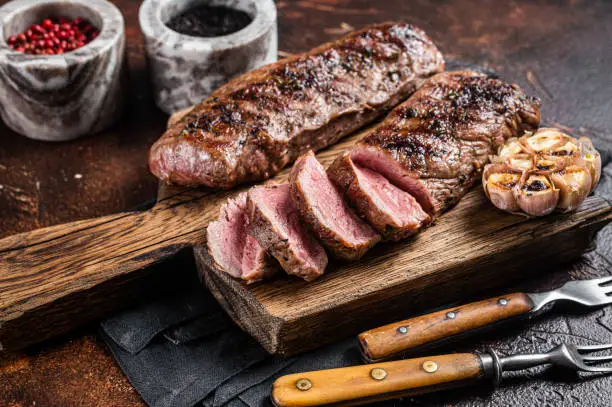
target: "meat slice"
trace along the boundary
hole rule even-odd
[[[235,199],[230,199],[221,207],[219,219],[208,224],[206,233],[208,253],[207,260],[208,266],[224,271],[236,278],[241,278],[242,274],[242,257],[247,235],[246,212],[246,192],[238,195]]]
[[[204,185],[212,187],[231,188],[241,183],[269,178],[306,151],[320,149],[333,143],[379,117],[405,99],[430,76],[444,70],[444,60],[437,48],[423,31],[409,24],[385,23],[367,27],[328,44],[324,44],[306,53],[294,56],[240,75],[220,88],[168,129],[150,150],[149,163],[151,172],[164,182],[185,185]]]
[[[254,238],[248,235],[247,193],[240,193],[236,198],[228,200],[221,208],[219,218],[208,225],[207,232],[207,256],[203,256],[209,267],[226,272],[236,278],[242,278],[250,282],[258,281],[274,274],[279,268],[278,264],[263,249]]]
[[[275,274],[279,271],[280,267],[278,263],[271,255],[267,253],[254,237],[247,233],[241,263],[241,278],[251,283],[267,279]],[[245,218],[249,219],[246,215]]]
[[[334,161],[328,170],[329,176],[338,186],[359,215],[366,219],[372,227],[378,231],[385,239],[398,241],[416,233],[430,221],[430,217],[410,194],[395,186],[384,177],[378,173],[354,163],[349,153],[345,153]]]
[[[355,215],[345,202],[342,195],[328,177],[324,168],[311,151],[298,159],[291,170],[290,181],[292,196],[302,219],[309,229],[318,239],[335,257],[345,260],[356,260],[360,258],[372,247],[380,241],[380,235],[373,230],[370,226]]]
[[[510,137],[518,136],[526,130],[533,130],[538,127],[540,119],[539,100],[526,95],[520,88],[472,71],[453,71],[439,74],[426,81],[408,100],[393,110],[382,123],[370,132],[364,139],[351,149],[351,157],[355,163],[380,173],[397,186],[413,195],[421,205],[430,215],[435,216],[454,205],[480,177],[480,171],[495,151]]]
[[[298,210],[292,198],[289,184],[267,186],[255,186],[248,193],[248,208],[250,219],[249,229],[251,236],[255,237],[261,246],[276,258],[286,272],[300,277],[307,281],[312,281],[324,273],[328,260],[324,249],[304,227],[301,222]]]

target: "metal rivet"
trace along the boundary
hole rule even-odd
[[[455,319],[456,317],[456,313],[452,311],[451,311],[446,314],[447,319]]]
[[[500,298],[498,301],[498,304],[502,306],[506,306],[508,304],[508,300],[504,298]]]
[[[304,379],[299,379],[296,383],[296,388],[301,391],[306,391],[312,388],[312,383],[310,380],[303,378]]]
[[[433,373],[437,371],[438,370],[438,366],[436,362],[432,361],[425,361],[422,366],[423,370],[429,373]]]
[[[398,333],[402,334],[406,334],[408,332],[408,328],[405,326],[400,326],[397,330]]]
[[[375,380],[379,380],[378,381],[385,379],[387,375],[387,373],[384,369],[380,368],[373,368],[370,373],[371,377]]]

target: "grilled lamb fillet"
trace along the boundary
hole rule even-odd
[[[269,178],[306,151],[319,149],[334,143],[341,138],[375,119],[410,95],[426,78],[444,69],[444,63],[441,54],[422,30],[407,24],[386,23],[371,26],[314,49],[310,52],[280,61],[239,76],[220,88],[173,126],[152,146],[149,157],[150,170],[160,179],[168,183],[229,188],[241,183]]]
[[[360,258],[372,247],[380,241],[380,235],[358,217],[346,204],[342,195],[328,177],[324,168],[311,151],[297,159],[292,169],[289,182],[293,199],[299,211],[301,218],[308,228],[327,249],[337,258],[345,260],[356,260]]]
[[[306,229],[302,226],[298,211],[291,196],[290,188],[288,184],[281,185],[255,186],[248,193],[248,208],[250,219],[249,228],[250,234],[258,240],[259,244],[278,260],[284,270],[289,274],[297,275],[307,281],[311,281],[323,274],[328,261],[327,256],[324,249]]]
[[[219,218],[208,225],[207,230],[207,250],[203,257],[208,267],[224,271],[236,278],[242,278],[250,282],[258,281],[271,275],[279,269],[278,265],[248,233],[248,222],[246,193],[241,193],[236,198],[228,200],[221,208]]]
[[[411,195],[392,184],[385,178],[379,174],[366,168],[357,165],[352,161],[349,153],[345,153],[334,161],[328,170],[329,176],[340,189],[345,197],[356,211],[362,217],[387,240],[398,241],[416,233],[430,221],[430,216],[426,213]]]
[[[426,212],[434,216],[454,205],[468,190],[479,177],[480,171],[488,161],[488,157],[508,138],[538,127],[540,119],[539,101],[526,95],[520,88],[472,71],[456,71],[438,74],[431,78],[405,102],[393,110],[382,123],[351,149],[350,156],[354,163],[368,168],[384,176],[397,186],[413,195]]]

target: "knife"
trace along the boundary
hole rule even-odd
[[[601,306],[612,303],[612,277],[606,277],[592,280],[570,281],[556,290],[540,293],[513,293],[459,306],[393,323],[361,333],[358,337],[364,359],[369,362],[391,359],[405,352],[414,352],[435,346],[461,336],[465,336],[486,327],[520,317],[529,318],[549,310],[554,302],[564,300],[590,307]]]
[[[612,374],[612,367],[599,365],[612,361],[612,356],[588,356],[589,353],[612,349],[612,344],[577,346],[570,344],[563,344],[546,353],[536,354],[523,354],[500,357],[491,348],[485,353],[462,353],[433,356],[367,365],[292,374],[280,377],[273,384],[271,398],[276,407],[306,407],[324,405],[356,405],[419,394],[472,384],[481,379],[491,379],[495,386],[500,382],[503,372],[521,370],[548,364],[578,371],[601,374]]]

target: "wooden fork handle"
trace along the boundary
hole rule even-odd
[[[375,364],[293,374],[281,377],[274,382],[272,390],[272,401],[278,407],[301,407],[327,405],[362,404],[429,392],[468,384],[484,375],[481,359],[477,354],[464,353],[435,356]]]
[[[370,361],[383,360],[401,352],[426,345],[477,329],[501,321],[527,313],[533,309],[533,303],[525,293],[514,293],[419,316],[414,318],[394,323],[361,333],[358,337],[364,356]]]

